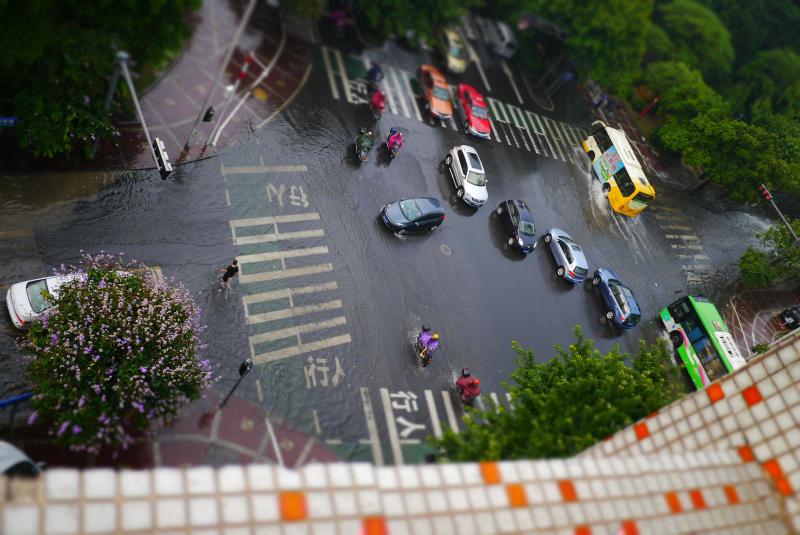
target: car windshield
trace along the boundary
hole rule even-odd
[[[41,293],[43,290],[47,290],[46,281],[44,280],[39,280],[28,283],[26,290],[27,296],[31,307],[35,313],[40,313],[44,311],[47,306],[47,302]]]
[[[630,311],[627,298],[630,293],[626,288],[621,286],[617,283],[612,282],[610,285],[614,298],[623,315],[627,316]]]
[[[588,273],[587,269],[580,266],[576,266],[574,269],[575,274],[579,276],[584,276]]]
[[[449,95],[448,90],[444,88],[439,86],[435,86],[433,90],[433,95],[437,98],[443,100],[449,100]]]
[[[421,214],[421,212],[414,200],[404,200],[399,203],[400,208],[403,214],[409,221],[413,221],[417,219]]]
[[[534,223],[522,220],[519,226],[520,233],[531,236],[535,235],[534,227]]]
[[[479,171],[483,170],[482,164],[477,154],[473,152],[468,152],[471,167]]]
[[[577,252],[581,252],[581,248],[576,244],[574,243],[570,243],[571,248],[575,251]]]
[[[470,170],[467,175],[466,179],[468,183],[478,186],[485,186],[486,182],[485,174],[480,173]]]
[[[472,113],[474,117],[482,119],[487,119],[488,117],[488,113],[486,108],[481,106],[474,106],[472,109]]]

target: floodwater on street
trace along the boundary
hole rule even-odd
[[[429,120],[412,89],[415,55],[405,52],[394,55],[388,46],[374,54],[385,63],[391,106],[380,122],[371,121],[366,104],[355,104],[364,88],[358,77],[358,57],[321,47],[311,76],[296,100],[265,128],[216,157],[182,166],[163,182],[154,171],[3,177],[0,186],[0,286],[50,274],[56,265],[78,261],[81,250],[119,252],[142,261],[189,287],[203,310],[209,354],[219,379],[215,388],[225,393],[235,382],[240,361],[252,356],[256,366],[236,393],[319,438],[348,458],[417,459],[412,451],[460,412],[452,386],[463,366],[480,378],[484,393],[505,402],[502,384],[515,367],[512,340],[534,350],[540,362],[554,356],[553,345],[568,346],[576,323],[604,352],[616,345],[634,353],[640,338],[656,339],[658,310],[688,292],[714,294],[719,280],[732,281],[739,255],[769,223],[759,216],[652,177],[659,197],[638,219],[612,213],[577,141],[592,120],[582,100],[565,87],[571,107],[546,114],[527,101],[514,107],[503,103],[517,100],[505,78],[493,78],[491,110],[496,135],[488,141],[468,137],[456,123]],[[550,250],[542,244],[526,258],[509,249],[494,210],[502,200],[524,198],[532,209],[539,239],[551,226],[566,229],[585,250],[591,272],[600,267],[612,267],[636,294],[644,314],[639,327],[623,333],[607,324],[599,296],[590,283],[572,285],[558,278]],[[384,204],[413,196],[440,198],[448,216],[441,228],[426,236],[398,238],[385,229],[377,216]],[[449,148],[462,143],[476,147],[487,171],[489,202],[478,210],[463,205],[441,163]],[[26,391],[25,364],[13,344],[17,333],[6,317],[0,331],[1,397]],[[440,332],[442,345],[429,368],[419,368],[411,344],[422,323]],[[374,129],[377,142],[367,162],[358,164],[352,145],[361,125]],[[399,128],[407,140],[397,159],[391,161],[381,143],[391,125]],[[221,289],[219,269],[238,257],[242,270],[230,290]],[[478,74],[471,68],[461,79],[482,88]]]

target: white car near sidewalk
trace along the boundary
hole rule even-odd
[[[454,146],[444,159],[444,164],[451,176],[454,184],[457,189],[457,196],[469,205],[477,208],[485,204],[488,198],[487,181],[484,168],[476,150],[469,145]]]
[[[8,290],[6,296],[6,301],[10,317],[15,327],[23,329],[32,322],[39,318],[48,307],[49,303],[42,295],[43,290],[57,297],[60,286],[79,275],[64,275],[47,277],[25,281],[13,284]]]

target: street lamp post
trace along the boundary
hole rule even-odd
[[[791,235],[794,241],[793,246],[800,246],[800,239],[787,219],[774,201],[773,197],[765,184],[761,183],[758,188],[764,198],[770,202],[772,206],[779,216]]]
[[[248,358],[241,363],[238,371],[240,376],[236,382],[219,406],[220,410],[226,404],[244,377],[253,367],[252,359]]]

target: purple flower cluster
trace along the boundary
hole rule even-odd
[[[155,283],[144,265],[134,262],[123,263],[118,256],[102,253],[93,256],[84,254],[81,266],[62,267],[60,274],[70,274],[73,278],[61,287],[59,295],[41,323],[35,324],[18,346],[30,358],[29,373],[33,382],[38,385],[30,423],[39,418],[52,423],[51,434],[73,449],[97,453],[103,446],[126,448],[132,441],[132,435],[173,417],[186,402],[197,398],[211,381],[210,361],[198,357],[205,346],[199,338],[205,328],[200,322],[199,310],[188,291],[180,284]]]

